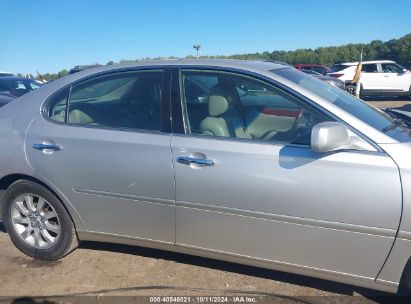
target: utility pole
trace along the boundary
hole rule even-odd
[[[196,58],[199,59],[200,55],[200,53],[201,45],[193,45],[193,47],[196,51]]]

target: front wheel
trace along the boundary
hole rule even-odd
[[[364,100],[365,97],[364,94],[363,86],[361,85],[360,86],[359,98],[363,100]]]
[[[50,260],[56,260],[68,254],[78,246],[78,241],[74,226],[70,217],[62,204],[54,194],[44,187],[36,183],[25,180],[21,180],[14,183],[9,187],[4,195],[2,210],[4,225],[12,241],[17,248],[25,254],[37,259]]]

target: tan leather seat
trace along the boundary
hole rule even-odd
[[[91,117],[82,111],[77,109],[76,109],[69,112],[69,123],[72,123],[84,125],[92,124],[94,121]]]
[[[225,137],[248,138],[248,139],[252,138],[247,129],[241,114],[236,105],[236,98],[235,92],[233,92],[221,85],[215,85],[210,91],[208,102],[208,114],[210,115],[200,122],[200,129],[202,134]]]

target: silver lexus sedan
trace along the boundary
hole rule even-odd
[[[3,223],[13,243],[24,253],[35,258],[49,260],[62,258],[77,247],[80,241],[87,240],[131,244],[180,252],[306,275],[392,292],[411,289],[411,133],[409,124],[369,105],[345,92],[287,66],[272,62],[216,60],[177,60],[135,63],[131,65],[108,66],[87,70],[61,78],[15,100],[0,109],[0,185]]]

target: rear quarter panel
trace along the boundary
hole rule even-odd
[[[84,225],[77,213],[61,192],[51,183],[32,169],[27,161],[25,146],[26,136],[26,131],[36,116],[40,117],[40,110],[43,103],[53,92],[70,82],[73,77],[66,77],[53,82],[14,100],[0,109],[0,145],[1,149],[0,158],[0,179],[12,174],[20,174],[29,176],[37,179],[44,183],[56,192],[68,210],[72,218],[77,229],[84,229]]]

